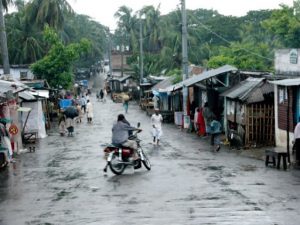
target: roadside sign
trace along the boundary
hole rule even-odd
[[[9,128],[9,133],[12,135],[16,135],[18,133],[18,129],[16,125],[15,124],[11,124],[11,126]]]

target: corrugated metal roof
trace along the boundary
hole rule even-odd
[[[219,68],[206,71],[201,74],[197,76],[194,76],[188,79],[183,81],[182,85],[186,86],[190,86],[201,81],[205,80],[218,75],[221,74],[226,73],[231,71],[235,71],[239,70],[235,67],[228,65],[226,65]]]
[[[36,100],[36,98],[28,91],[24,91],[19,93],[19,97],[23,99],[28,101],[32,100]]]
[[[235,71],[239,70],[235,67],[228,65],[226,65],[219,68],[206,71],[199,75],[195,76],[192,77],[174,85],[168,87],[165,91],[169,92],[171,91],[175,91],[183,87],[184,86],[191,86],[197,83],[207,79],[211,78],[220,74],[226,73],[231,71]]]
[[[153,85],[152,90],[155,90],[159,92],[165,92],[166,88],[172,85],[173,83],[174,77],[172,76],[170,77],[169,77],[166,79],[158,83],[154,86]]]
[[[270,93],[274,91],[273,85],[265,82],[263,82],[267,79],[263,78],[256,78],[250,77],[245,80],[244,81],[221,94],[221,96],[224,96],[228,98],[234,99],[238,99],[241,101],[249,103],[259,102],[264,101],[264,94]]]
[[[23,86],[15,82],[6,81],[4,80],[0,80],[0,91],[1,93],[5,93],[9,91],[12,91],[13,93],[21,91],[25,89],[26,88],[24,84]]]
[[[287,86],[299,86],[300,84],[300,78],[294,78],[290,79],[286,79],[273,81],[269,81],[269,83],[276,85]]]
[[[132,75],[128,75],[120,78],[117,78],[115,79],[121,82],[123,82],[132,77],[130,76]]]
[[[248,98],[248,94],[264,80],[264,78],[249,78],[243,81],[239,84],[233,87],[221,94],[221,96],[224,96],[233,99],[239,98],[242,102],[243,101]]]

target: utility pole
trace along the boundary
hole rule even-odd
[[[125,35],[122,30],[121,35],[121,44],[120,48],[121,54],[121,77],[123,77],[124,73],[124,61],[123,63],[124,59],[124,52],[125,50],[124,41],[125,43],[124,39],[124,35]]]
[[[5,30],[6,30],[5,25],[5,23],[3,13],[3,7],[2,2],[1,0],[0,7],[0,15],[1,13],[0,20],[0,41],[2,58],[3,66],[3,70],[4,74],[9,75],[10,73],[10,69],[9,60],[7,44],[7,38]]]
[[[109,46],[108,52],[109,60],[109,69],[111,80],[111,90],[114,90],[114,86],[113,83],[114,85],[113,81],[114,83],[113,79],[112,64],[112,59],[111,55],[112,47],[111,34],[109,28],[108,30]]]
[[[124,46],[122,43],[120,47],[121,53],[121,77],[123,77],[124,65],[123,61],[124,59]]]
[[[182,10],[182,64],[183,80],[184,80],[188,78],[188,59],[187,40],[187,34],[188,36],[187,29],[187,24],[186,11],[185,0],[181,0]],[[187,87],[185,86],[183,86],[183,112],[184,116],[188,115],[187,109],[188,91]]]
[[[142,33],[143,35],[142,30],[142,19],[140,14],[140,27],[139,31],[140,41],[140,84],[142,84],[143,80],[143,37]]]

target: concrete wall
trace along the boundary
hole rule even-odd
[[[298,54],[298,60],[297,64],[292,64],[290,61],[290,53],[292,49],[279,49],[281,50],[276,50],[275,55],[275,68],[276,74],[296,75],[300,75],[300,49],[295,49]]]
[[[27,68],[15,68],[11,67],[10,69],[10,73],[13,77],[14,78],[18,80],[20,80],[20,76],[21,72],[27,72],[27,79],[33,79],[34,77],[34,76],[31,71]],[[4,74],[3,69],[4,68],[0,68],[0,74]]]

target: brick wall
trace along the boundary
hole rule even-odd
[[[284,87],[279,86],[278,91],[278,124],[279,128],[283,130],[287,130],[287,124],[288,106],[288,102],[286,98],[284,96],[284,100],[283,102],[279,102],[280,100],[280,89],[284,89]],[[292,132],[293,132],[295,124],[294,123],[294,119],[293,114],[294,114],[293,110],[293,106],[294,98],[292,89],[288,87],[287,89],[287,93],[284,94],[288,94],[288,98],[290,102],[289,107],[289,131]]]

